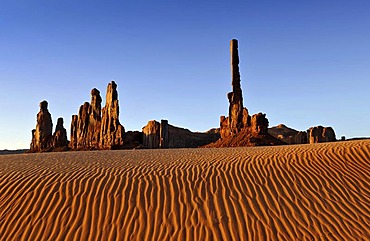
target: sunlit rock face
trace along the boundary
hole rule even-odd
[[[118,95],[116,82],[112,81],[112,82],[108,84],[106,96],[106,102],[105,106],[102,110],[101,128],[100,137],[99,147],[102,149],[110,149],[118,147],[123,145],[124,141],[124,131],[125,133],[124,127],[120,124],[119,119],[119,112]]]
[[[113,81],[108,84],[106,96],[106,103],[104,108],[101,107],[102,99],[100,95],[100,91],[95,88],[91,90],[91,102],[86,102],[80,106],[78,115],[72,115],[71,128],[71,135],[70,148],[79,150],[108,149],[119,148],[123,146],[124,142],[124,128],[119,121],[119,112],[117,84]]]
[[[32,139],[30,147],[30,151],[32,152],[36,152],[47,151],[51,148],[52,148],[52,138],[53,140],[52,131],[52,127],[53,125],[51,115],[48,110],[48,102],[44,100],[44,101],[40,102],[40,109],[37,115],[37,120],[36,129],[32,130]]]

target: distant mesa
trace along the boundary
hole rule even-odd
[[[70,131],[70,141],[67,140],[67,132],[63,125],[63,118],[58,118],[55,132],[52,134],[52,119],[48,109],[48,102],[44,100],[40,104],[40,109],[37,115],[36,129],[32,130],[32,139],[29,152],[63,151],[68,150],[93,150],[146,148],[151,149],[162,148],[224,147],[277,145],[327,142],[336,140],[333,128],[320,126],[312,127],[306,131],[297,131],[284,125],[268,128],[269,124],[266,114],[260,113],[250,115],[247,108],[243,106],[243,98],[239,66],[238,40],[234,39],[230,41],[232,91],[227,94],[229,105],[228,116],[220,116],[220,128],[215,128],[203,133],[199,132],[191,132],[190,130],[170,125],[168,120],[151,120],[139,131],[125,131],[119,120],[119,106],[117,84],[112,80],[107,87],[105,105],[102,109],[102,98],[99,91],[95,88],[91,90],[91,100],[81,105],[77,115],[72,115]]]
[[[336,136],[333,128],[331,127],[316,126],[310,128],[306,131],[298,131],[294,129],[288,127],[283,124],[273,127],[269,128],[269,133],[276,138],[279,139],[288,144],[304,144],[311,143],[309,144],[327,142],[332,142],[336,141]]]
[[[311,144],[316,143],[327,142],[331,142],[336,141],[336,136],[334,131],[332,127],[331,127],[315,126],[317,127],[312,127],[309,129],[307,131],[309,142]]]
[[[200,132],[191,132],[190,130],[178,127],[168,124],[168,120],[161,120],[160,123],[154,120],[150,120],[142,129],[143,137],[143,147],[152,149],[161,148],[194,148],[206,145],[217,140],[220,136],[218,130],[212,129],[204,133]]]

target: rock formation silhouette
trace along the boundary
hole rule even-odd
[[[91,102],[86,102],[80,106],[78,115],[73,115],[71,123],[71,135],[70,148],[74,150],[110,149],[119,148],[123,146],[124,142],[124,128],[119,121],[119,110],[117,86],[115,82],[108,83],[105,106],[102,110],[101,105],[102,99],[99,91],[95,88],[91,90]]]
[[[119,113],[118,96],[117,87],[116,83],[113,81],[108,84],[106,96],[106,102],[105,106],[102,110],[101,128],[100,137],[99,147],[102,149],[110,149],[122,146],[124,143],[124,131],[125,133],[124,127],[120,124],[119,119]]]
[[[316,127],[312,127],[307,130],[309,142],[311,144],[316,143],[327,142],[331,142],[336,141],[336,136],[334,131],[332,127],[314,126]]]
[[[332,127],[326,127],[318,126],[309,128],[307,131],[298,131],[288,127],[282,124],[271,128],[269,128],[269,133],[276,138],[281,140],[289,144],[303,144],[312,143],[331,142],[336,141],[336,138],[334,130]]]
[[[160,138],[160,123],[154,120],[150,120],[152,121],[148,121],[147,125],[142,128],[143,138],[143,144],[145,148],[153,149],[154,148],[159,148]]]
[[[214,129],[204,133],[198,132],[191,132],[190,130],[178,127],[168,124],[168,120],[161,120],[160,123],[154,120],[150,120],[142,129],[143,137],[143,147],[151,149],[162,148],[193,148],[202,146],[210,143],[217,140],[220,136],[218,131],[214,130]]]
[[[52,120],[51,115],[48,110],[48,102],[44,100],[44,101],[40,102],[40,110],[37,115],[37,120],[36,129],[32,130],[32,139],[30,147],[30,152],[38,152],[47,151],[51,148],[52,148],[53,143],[52,142],[53,138],[52,133]]]
[[[56,148],[65,149],[68,147],[67,132],[65,128],[64,127],[64,121],[62,117],[58,118],[56,127],[55,131],[53,135],[53,145],[52,143],[53,148]]]
[[[227,94],[229,102],[229,117],[221,116],[220,119],[220,132],[221,138],[214,143],[208,145],[207,147],[216,147],[239,146],[271,145],[285,144],[285,143],[268,134],[268,128],[269,122],[264,113],[260,113],[250,116],[247,108],[243,107],[243,100],[239,67],[238,41],[234,38],[230,43],[231,67],[232,83],[232,91]]]
[[[298,131],[294,129],[288,127],[283,124],[279,124],[279,125],[269,128],[268,132],[273,136],[278,139],[288,144],[304,144],[308,143],[307,138],[307,132],[305,131]]]
[[[79,110],[78,115],[73,115],[71,123],[71,137],[70,148],[75,149],[100,149],[101,119],[101,105],[102,99],[99,91],[95,88],[91,90],[91,103],[87,102],[80,106]]]
[[[47,108],[49,104],[45,101],[40,102],[40,110],[37,116],[36,129],[32,130],[32,141],[30,147],[30,152],[37,152],[55,150],[67,150],[68,146],[72,150],[86,150],[140,148],[184,148],[204,146],[209,147],[248,146],[294,144],[313,143],[331,141],[335,141],[335,134],[333,128],[320,126],[311,128],[306,132],[299,132],[283,125],[271,129],[269,134],[269,122],[265,114],[261,113],[250,115],[247,108],[243,106],[243,98],[239,65],[238,41],[234,38],[230,43],[231,67],[231,79],[232,91],[227,94],[229,105],[227,117],[220,116],[220,128],[214,129],[204,133],[192,132],[186,129],[170,125],[167,120],[162,119],[160,123],[154,120],[150,121],[142,128],[142,132],[136,131],[130,131],[126,133],[119,120],[119,106],[117,85],[113,80],[107,85],[105,105],[102,109],[102,99],[99,91],[95,88],[91,90],[91,100],[81,105],[77,115],[72,115],[70,131],[70,142],[68,142],[66,130],[63,126],[63,118],[58,118],[56,129],[52,136],[52,118]]]

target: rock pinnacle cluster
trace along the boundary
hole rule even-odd
[[[101,108],[102,99],[100,95],[100,91],[95,88],[91,90],[91,102],[86,102],[80,106],[78,114],[72,116],[70,132],[70,140],[68,143],[66,130],[63,126],[63,118],[58,118],[56,128],[54,134],[52,134],[52,120],[51,115],[48,110],[48,105],[47,101],[40,102],[40,110],[37,116],[37,120],[36,129],[32,130],[32,140],[30,148],[30,152],[39,152],[55,150],[84,150],[113,149],[122,147],[124,144],[124,136],[125,132],[124,128],[119,121],[119,112],[117,84],[113,81],[108,84],[105,107]]]
[[[66,130],[63,126],[63,118],[58,118],[56,128],[54,134],[52,134],[52,126],[53,126],[51,114],[49,113],[48,106],[48,102],[44,100],[44,101],[40,102],[40,110],[37,115],[36,125],[36,129],[32,129],[32,139],[30,147],[30,152],[40,152],[49,151],[55,149],[62,150],[66,150],[63,148],[67,147],[68,143]]]
[[[69,146],[71,149],[78,150],[107,149],[113,149],[118,148],[123,145],[123,137],[125,132],[124,128],[119,121],[119,112],[117,84],[113,81],[107,85],[106,102],[105,107],[101,108],[102,99],[100,95],[100,91],[95,88],[91,90],[91,102],[86,102],[80,106],[78,115],[72,115],[71,130],[71,140]]]
[[[268,129],[269,121],[262,112],[250,116],[247,108],[243,106],[243,94],[241,86],[241,78],[239,66],[239,48],[237,39],[232,39],[230,43],[231,81],[232,91],[226,95],[229,103],[228,116],[220,116],[220,127],[212,129],[206,132],[192,132],[184,128],[176,127],[169,124],[168,120],[155,121],[151,120],[139,131],[125,131],[119,120],[119,106],[117,85],[113,80],[108,84],[106,93],[105,106],[102,108],[102,98],[98,89],[92,88],[90,102],[86,102],[80,106],[77,115],[72,115],[70,131],[70,141],[67,140],[67,132],[63,125],[63,118],[58,118],[55,132],[52,133],[52,120],[47,101],[41,101],[40,110],[37,116],[36,129],[32,130],[32,139],[29,152],[37,152],[67,150],[101,150],[105,149],[162,148],[222,147],[274,145],[297,144],[327,142],[336,140],[334,130],[330,127],[324,127],[320,126],[312,127],[306,131],[297,131],[282,125]]]

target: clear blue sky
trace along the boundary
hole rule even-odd
[[[139,0],[133,1],[3,0],[0,7],[0,149],[28,148],[31,140],[31,130],[35,128],[39,102],[46,99],[55,125],[58,117],[63,116],[69,136],[71,114],[77,114],[79,106],[90,99],[90,90],[95,87],[101,90],[104,102],[107,83],[114,79],[118,85],[120,108],[120,120],[126,130],[139,130],[151,119],[168,119],[170,123],[196,131],[202,131],[219,126],[219,115],[227,115],[228,109],[227,92],[231,90],[229,42],[233,37],[239,40],[240,66],[245,105],[251,113],[265,112],[272,126],[282,123],[299,130],[318,125],[333,126],[338,137],[370,136],[370,0],[274,1],[195,1],[161,0],[155,1]]]

